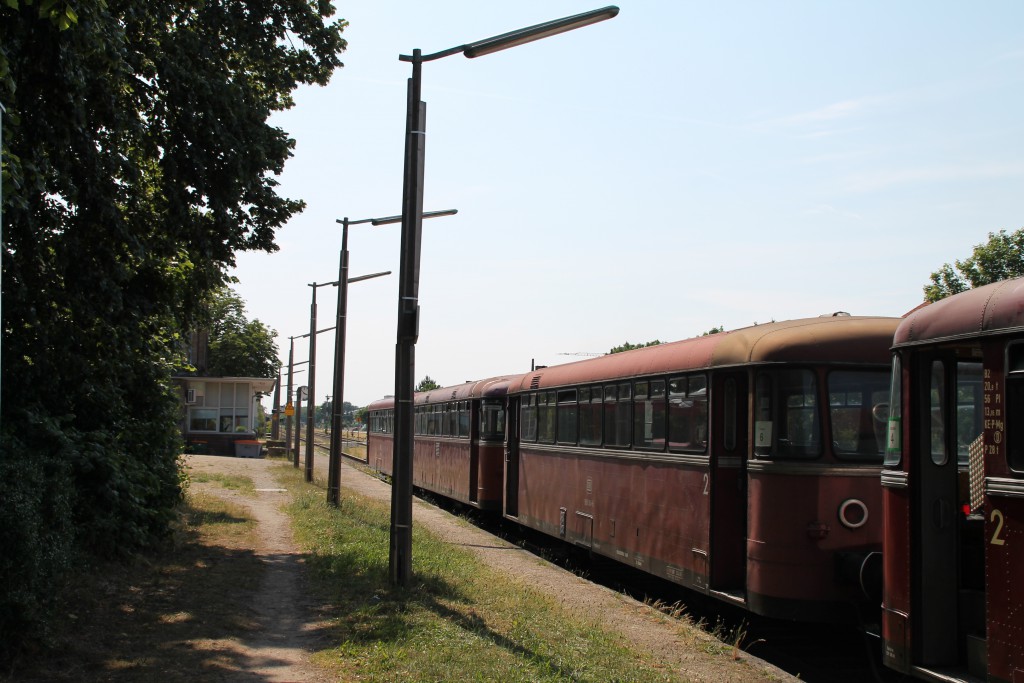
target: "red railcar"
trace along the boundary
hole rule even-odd
[[[885,521],[883,622],[884,662],[889,667],[927,680],[1024,682],[1024,601],[1019,590],[1024,583],[1024,278],[982,287],[948,298],[909,314],[895,333],[889,443],[882,475]]]
[[[414,421],[413,485],[484,510],[501,510],[505,427],[505,395],[508,387],[519,378],[503,376],[417,393],[414,399]],[[386,398],[369,405],[370,426],[368,437],[368,466],[386,475],[392,475],[394,446],[393,431],[394,398]]]
[[[859,582],[864,560],[881,548],[881,494],[877,479],[885,444],[889,350],[898,319],[837,316],[768,324],[536,370],[510,387],[504,509],[506,517],[656,575],[769,616],[816,621],[857,621],[853,605],[862,594]]]

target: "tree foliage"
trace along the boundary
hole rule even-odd
[[[433,390],[441,387],[441,385],[439,384],[428,375],[426,375],[413,390],[416,392],[423,392]]]
[[[654,340],[644,343],[633,344],[627,341],[621,345],[611,348],[608,353],[611,354],[642,348],[653,346],[661,344],[660,340]]]
[[[975,246],[971,255],[962,261],[958,260],[952,265],[947,263],[930,275],[930,283],[924,286],[925,299],[930,302],[937,301],[948,296],[987,284],[1015,277],[1024,276],[1024,228],[1008,234],[1004,229],[996,233],[989,233],[987,242]]]
[[[180,493],[176,404],[168,383],[181,347],[181,331],[190,329],[207,294],[222,283],[238,249],[276,250],[273,233],[304,205],[277,194],[277,179],[294,145],[283,130],[267,124],[270,113],[292,106],[292,92],[300,83],[325,84],[339,63],[344,22],[324,22],[334,10],[328,1],[232,0],[137,2],[125,0],[7,0],[0,4],[0,100],[5,108],[2,157],[3,272],[2,343],[4,360],[0,435],[0,660],[26,638],[39,635],[52,589],[64,569],[81,563],[85,551],[125,556],[163,539]]]
[[[209,319],[205,326],[209,330],[208,347],[208,374],[212,376],[231,377],[254,377],[271,378],[276,376],[280,366],[279,350],[275,341],[277,333],[258,320],[247,320],[244,303],[234,291],[223,286],[212,294],[209,305]]]

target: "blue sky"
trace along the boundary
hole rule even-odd
[[[428,375],[443,385],[580,359],[573,352],[601,352],[624,342],[687,339],[720,324],[727,329],[842,310],[858,315],[901,315],[919,303],[930,272],[967,254],[992,231],[1024,228],[1024,3],[1015,0],[966,3],[941,0],[893,2],[620,0],[618,18],[472,61],[459,54],[423,65],[423,98],[427,103],[425,210],[457,208],[459,215],[424,222],[420,288],[421,319],[415,378]],[[336,280],[342,216],[354,219],[400,214],[406,82],[412,71],[397,55],[433,52],[602,6],[566,0],[528,0],[512,4],[461,0],[358,0],[335,3],[349,24],[344,65],[326,88],[305,88],[296,93],[296,107],[272,119],[296,140],[295,155],[280,178],[282,195],[306,200],[308,208],[278,233],[279,253],[239,255],[235,276],[250,315],[277,330],[284,363],[290,336],[309,332],[310,283]],[[394,275],[350,285],[345,399],[360,406],[393,392],[400,226],[350,228],[351,276],[393,269]],[[316,401],[331,393],[332,334],[318,338]],[[320,328],[334,325],[335,288],[318,290]],[[308,359],[307,340],[296,340],[296,360]]]

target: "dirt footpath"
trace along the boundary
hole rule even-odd
[[[483,562],[539,590],[547,592],[571,612],[593,618],[621,632],[638,648],[674,669],[682,678],[697,681],[796,681],[794,677],[743,652],[737,652],[742,664],[733,660],[733,654],[708,654],[722,649],[712,636],[682,623],[632,599],[586,581],[526,551],[462,522],[448,513],[416,500],[414,507],[414,521],[453,545],[463,546],[477,554]],[[257,673],[269,681],[325,681],[324,674],[308,662],[308,653],[316,646],[312,634],[319,630],[317,607],[303,602],[300,586],[302,569],[286,515],[280,509],[291,497],[279,488],[270,470],[278,465],[279,461],[191,455],[186,458],[192,470],[249,476],[256,484],[257,496],[247,496],[210,484],[201,489],[249,509],[258,524],[259,547],[255,551],[271,568],[258,596],[261,636],[246,644],[218,643],[214,647],[244,647],[243,660],[253,663],[249,675]],[[390,502],[390,486],[345,464],[342,471],[342,488]],[[315,461],[317,479],[326,478],[326,457]]]

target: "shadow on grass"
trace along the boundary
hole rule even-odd
[[[380,563],[367,565],[359,553],[342,551],[329,555],[311,555],[306,561],[323,587],[330,587],[335,608],[341,616],[339,623],[332,635],[337,644],[345,642],[368,648],[375,644],[400,647],[413,636],[418,624],[423,624],[422,611],[432,613],[436,618],[508,652],[515,657],[543,671],[573,680],[577,672],[565,668],[558,663],[557,659],[541,653],[493,628],[474,609],[473,602],[456,584],[435,575],[415,574],[413,588],[398,588],[390,584],[387,564]],[[444,643],[439,643],[438,647],[449,647],[451,642],[465,642],[449,635]]]
[[[208,680],[226,681],[235,680],[258,681],[281,680],[281,671],[291,663],[282,657],[267,656],[268,649],[247,649],[262,646],[306,651],[325,634],[305,623],[289,623],[292,633],[303,633],[302,638],[276,640],[275,623],[268,626],[266,613],[256,603],[261,584],[281,564],[298,564],[303,560],[295,555],[259,557],[252,550],[202,543],[197,534],[188,533],[175,549],[130,566],[110,565],[83,574],[62,601],[63,625],[53,636],[46,649],[31,653],[31,663],[24,657],[3,681],[121,681],[145,683]],[[201,513],[204,522],[236,524],[249,521],[234,514]],[[311,609],[306,612],[312,621],[320,617]],[[253,672],[258,669],[268,670],[264,676]]]

